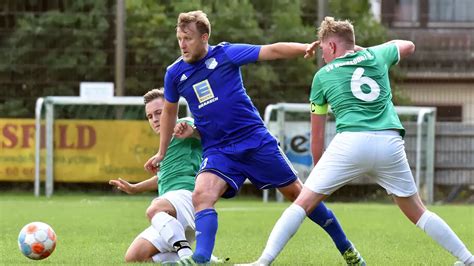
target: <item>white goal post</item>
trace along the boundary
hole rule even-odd
[[[429,204],[433,203],[434,197],[434,155],[435,137],[436,107],[395,106],[397,113],[401,116],[412,116],[416,117],[415,128],[416,126],[416,143],[414,178],[423,199]],[[309,108],[308,104],[296,103],[279,103],[268,105],[265,110],[264,117],[265,123],[272,133],[277,135],[282,148],[286,154],[285,145],[285,140],[290,130],[284,124],[289,123],[285,118],[287,113],[308,113]],[[326,126],[326,141],[330,140],[334,135],[334,128],[331,133]],[[268,190],[264,190],[264,201],[268,201]],[[281,194],[277,193],[277,200],[282,200]],[[276,120],[272,120],[273,115],[276,111]],[[309,120],[307,120],[308,125],[307,130],[309,135]],[[419,186],[423,183],[423,187]],[[402,123],[406,126],[403,120]]]
[[[143,97],[134,97],[130,96],[122,97],[107,97],[99,99],[93,99],[85,97],[71,96],[51,96],[43,98],[38,98],[36,102],[35,117],[35,126],[36,130],[35,135],[35,171],[34,192],[35,196],[40,196],[40,190],[41,154],[41,140],[43,136],[41,134],[41,125],[43,105],[45,110],[45,146],[46,150],[45,169],[45,195],[48,197],[53,194],[54,174],[54,146],[53,142],[54,136],[54,107],[60,105],[66,106],[75,105],[90,105],[105,106],[109,105],[116,106],[144,106],[144,101]],[[187,114],[190,115],[190,111],[185,100],[180,97],[179,105],[186,105]]]

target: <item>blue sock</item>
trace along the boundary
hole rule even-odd
[[[215,243],[215,239],[217,231],[218,225],[218,219],[217,212],[213,209],[205,209],[200,211],[195,214],[196,238],[196,246],[195,251],[192,257],[195,262],[200,263],[205,263],[209,262],[212,254]]]
[[[339,223],[337,219],[330,209],[329,210],[322,201],[313,211],[313,212],[307,216],[314,222],[322,227],[330,236],[334,242],[337,248],[340,252],[342,254],[349,248],[351,247],[351,242],[347,238]]]

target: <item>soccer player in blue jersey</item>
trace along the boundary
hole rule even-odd
[[[182,263],[208,263],[213,250],[218,224],[217,213],[214,206],[220,197],[229,198],[234,197],[247,178],[259,189],[276,188],[289,200],[294,201],[302,189],[302,184],[288,160],[279,148],[276,139],[270,134],[245,90],[239,66],[258,61],[292,58],[300,56],[312,57],[317,46],[316,42],[310,44],[294,43],[278,43],[266,45],[233,44],[223,43],[213,46],[208,44],[211,28],[208,18],[202,11],[193,11],[179,15],[176,31],[178,41],[182,56],[167,68],[165,79],[165,103],[161,119],[161,138],[159,152],[145,163],[145,170],[154,171],[157,164],[163,160],[172,136],[177,114],[179,96],[185,97],[195,120],[195,125],[200,134],[203,147],[203,162],[196,178],[196,185],[193,194],[193,203],[195,208],[196,240],[196,248],[192,258],[184,259]],[[330,236],[348,264],[353,265],[364,265],[365,263],[359,253],[347,238],[335,216],[323,203],[307,216],[323,228]]]

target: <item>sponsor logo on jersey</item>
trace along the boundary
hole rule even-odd
[[[212,89],[207,79],[205,80],[200,82],[193,85],[193,88],[200,103],[198,107],[199,109],[218,100],[218,97],[215,97]]]
[[[218,63],[214,57],[207,59],[205,62],[207,68],[213,70],[211,69],[215,69],[218,64]]]
[[[186,80],[187,78],[188,77],[184,74],[183,73],[180,79],[180,82]]]

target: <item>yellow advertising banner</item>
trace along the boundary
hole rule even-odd
[[[109,120],[56,120],[54,126],[54,180],[62,182],[100,182],[119,177],[132,181],[140,181],[149,178],[150,174],[144,171],[143,166],[147,159],[156,153],[159,146],[159,138],[152,130],[146,121],[123,120],[119,121]],[[35,165],[35,119],[0,119],[0,181],[33,181]],[[44,181],[45,163],[45,137],[42,133],[41,150],[41,177]],[[41,130],[44,134],[44,125]]]

